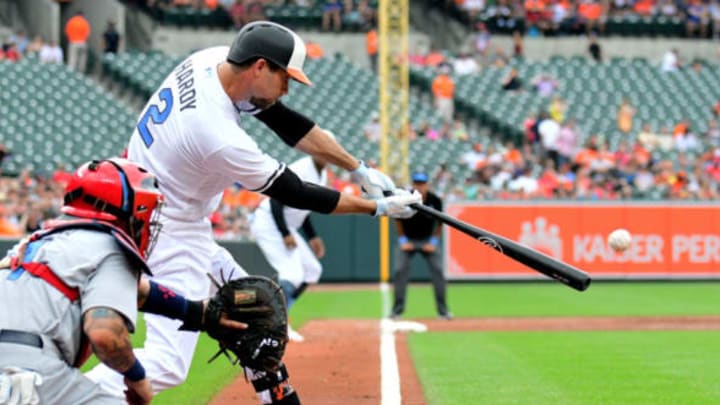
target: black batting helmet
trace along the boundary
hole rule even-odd
[[[241,64],[254,58],[262,58],[268,60],[281,67],[295,80],[306,85],[313,85],[303,71],[303,66],[306,55],[306,47],[302,39],[291,30],[279,24],[267,21],[257,21],[245,25],[238,33],[229,50],[227,61],[236,64]]]

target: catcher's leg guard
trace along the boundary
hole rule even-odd
[[[294,388],[290,385],[288,372],[284,364],[281,364],[279,369],[276,373],[272,373],[261,371],[255,371],[245,367],[246,374],[251,381],[258,397],[262,404],[300,405],[300,400]]]

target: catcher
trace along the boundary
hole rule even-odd
[[[0,304],[5,310],[0,312],[0,404],[148,404],[154,395],[142,365],[133,353],[128,334],[134,332],[137,308],[183,321],[183,329],[204,330],[219,341],[222,349],[233,351],[241,363],[274,376],[280,372],[280,362],[286,342],[287,321],[283,296],[279,287],[267,279],[250,277],[220,286],[217,295],[208,300],[189,301],[160,285],[140,277],[141,272],[150,274],[145,262],[160,231],[156,220],[163,201],[154,177],[136,164],[120,159],[89,162],[79,168],[68,184],[61,216],[14,247],[0,263]],[[126,398],[113,397],[77,370],[92,352],[106,365],[124,376]]]

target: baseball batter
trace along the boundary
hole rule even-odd
[[[279,283],[285,293],[288,310],[304,291],[308,284],[314,284],[319,281],[322,271],[322,266],[319,260],[325,253],[324,243],[315,231],[310,218],[310,211],[287,207],[277,200],[270,198],[263,201],[255,211],[251,224],[251,232],[268,262],[278,274]],[[304,157],[288,166],[301,179],[307,182],[322,185],[327,185],[326,161],[312,157]],[[290,340],[299,341],[305,340],[299,333],[290,328],[288,332]],[[308,239],[308,243],[298,232],[301,228]]]
[[[206,273],[236,278],[246,274],[226,250],[215,243],[208,217],[218,205],[224,189],[239,181],[247,189],[263,193],[289,206],[326,213],[360,213],[406,217],[415,213],[408,206],[421,200],[420,194],[398,190],[388,177],[358,161],[307,117],[283,105],[279,99],[288,92],[289,79],[309,85],[310,81],[303,71],[305,45],[295,33],[277,24],[262,21],[248,24],[241,29],[230,47],[215,47],[199,51],[180,63],[149,100],[129,143],[129,159],[138,162],[158,177],[166,202],[160,221],[163,226],[155,252],[148,262],[155,279],[193,300],[207,296],[212,288]],[[353,177],[373,200],[358,198],[300,180],[292,170],[260,150],[253,138],[241,128],[245,119],[259,119],[276,133],[285,143],[311,155],[352,171]],[[147,314],[147,334],[144,348],[135,352],[145,366],[155,393],[179,384],[186,379],[197,341],[197,333],[178,330],[179,322]],[[288,382],[288,373],[283,367],[275,376],[247,370],[258,396],[263,403],[299,404],[298,396]],[[122,395],[123,378],[106,366],[101,364],[87,375],[115,395]],[[384,190],[395,195],[383,198]]]

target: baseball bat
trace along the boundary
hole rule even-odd
[[[423,204],[411,204],[412,208],[428,216],[435,218],[448,225],[492,248],[506,256],[564,284],[579,291],[584,291],[589,287],[591,280],[588,274],[568,264],[553,258],[535,250],[511,240],[483,229],[476,227]]]

